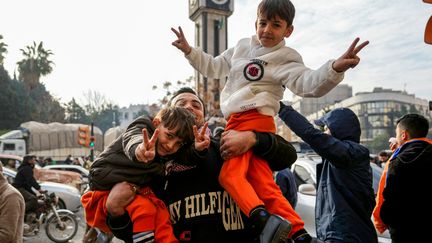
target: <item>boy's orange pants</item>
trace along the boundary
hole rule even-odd
[[[237,203],[243,213],[249,216],[252,209],[263,204],[271,214],[276,214],[288,220],[292,225],[292,229],[289,235],[290,237],[299,230],[304,228],[304,223],[286,199],[282,194],[279,187],[275,182],[273,178],[272,171],[266,161],[254,155],[251,149],[243,154],[225,161],[222,167],[219,177],[219,182]],[[275,126],[273,117],[260,114],[257,110],[252,110],[240,113],[236,113],[230,116],[225,130],[229,130],[248,131],[253,130],[259,132],[270,132],[275,133]]]
[[[164,203],[153,194],[150,188],[146,187],[147,188],[141,188],[131,203],[125,208],[129,215],[133,224],[133,232],[135,233],[153,231],[156,242],[161,242],[165,243],[178,242],[174,235],[170,219],[169,213]],[[81,201],[85,210],[85,215],[87,224],[93,227],[96,227],[105,232],[110,232],[110,230],[106,224],[107,211],[106,206],[106,201],[110,192],[111,191],[89,191],[82,196]]]

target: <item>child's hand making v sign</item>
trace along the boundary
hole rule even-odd
[[[156,141],[158,137],[159,133],[159,129],[155,129],[155,130],[151,138],[152,139],[149,139],[148,132],[146,128],[145,127],[142,131],[143,135],[143,141],[142,143],[138,145],[137,149],[135,151],[135,155],[137,159],[138,160],[142,162],[147,163],[151,161],[155,158],[156,152]]]
[[[360,39],[356,38],[352,43],[346,52],[336,60],[334,62],[332,66],[335,71],[340,72],[344,72],[350,68],[354,68],[360,61],[360,59],[357,55],[365,46],[369,44],[369,41],[366,41],[357,46],[358,43]]]
[[[206,131],[208,127],[208,123],[206,122],[199,132],[196,125],[193,126],[193,128],[195,139],[195,149],[198,151],[202,151],[207,148],[209,147],[210,142],[210,138]]]

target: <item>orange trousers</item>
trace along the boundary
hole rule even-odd
[[[243,154],[225,161],[222,167],[219,177],[219,182],[237,203],[243,213],[249,216],[252,209],[263,204],[271,214],[276,214],[288,220],[292,225],[292,229],[289,235],[290,237],[299,230],[304,228],[304,223],[283,195],[279,187],[275,182],[273,178],[272,171],[266,161],[254,155],[251,149]],[[275,133],[276,128],[274,122],[273,117],[260,114],[257,110],[251,110],[240,113],[236,113],[230,116],[225,130],[231,130],[246,131],[253,130],[259,132],[270,132]]]
[[[141,188],[131,203],[125,208],[129,215],[133,224],[133,233],[152,231],[154,232],[155,241],[165,243],[178,242],[174,235],[170,219],[169,213],[164,203],[153,194],[150,188],[146,187],[147,188]],[[105,232],[110,232],[110,230],[106,224],[107,211],[106,206],[106,201],[110,192],[111,191],[89,191],[82,196],[81,201],[85,210],[85,215],[87,224],[93,227],[96,227]]]

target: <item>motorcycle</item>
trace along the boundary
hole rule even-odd
[[[38,196],[38,206],[36,212],[29,213],[25,215],[24,226],[24,236],[30,236],[38,234],[41,225],[45,223],[45,232],[50,240],[60,243],[69,241],[76,235],[78,228],[78,222],[75,215],[72,211],[64,209],[57,209],[58,201],[58,197],[53,193],[49,194],[45,191]]]

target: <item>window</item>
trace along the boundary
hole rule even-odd
[[[10,150],[13,151],[15,150],[15,144],[13,143],[4,143],[3,148],[4,151]]]

